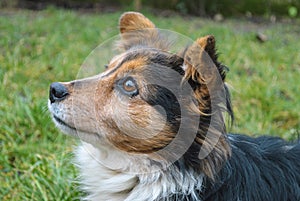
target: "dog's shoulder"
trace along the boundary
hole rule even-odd
[[[278,137],[267,136],[253,137],[237,134],[229,134],[228,137],[229,142],[232,149],[232,155],[218,174],[216,182],[206,184],[208,190],[206,191],[205,196],[208,200],[272,200],[276,201],[289,200],[300,200],[300,176],[299,172],[300,166],[300,160],[298,159],[300,154],[300,146],[299,142],[293,143],[288,142]]]

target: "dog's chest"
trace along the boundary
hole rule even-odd
[[[88,144],[83,144],[75,151],[76,157],[76,164],[79,168],[80,172],[80,182],[84,192],[85,190],[88,194],[87,200],[108,201],[106,200],[115,201],[124,201],[133,187],[137,184],[137,177],[134,175],[116,171],[108,168],[99,160],[101,153],[96,149],[92,146]]]
[[[88,193],[86,200],[99,201],[155,201],[192,200],[200,201],[199,195],[198,195],[202,188],[203,175],[196,175],[192,172],[187,172],[183,174],[173,167],[169,167],[168,171],[159,171],[148,174],[137,174],[124,172],[111,169],[107,165],[102,163],[101,159],[104,154],[90,144],[84,143],[76,150],[76,163],[80,171],[80,182],[83,190]]]

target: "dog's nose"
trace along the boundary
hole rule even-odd
[[[65,99],[69,94],[67,89],[63,84],[56,82],[55,82],[50,85],[49,98],[51,103],[57,102]]]

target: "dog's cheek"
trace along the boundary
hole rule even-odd
[[[158,150],[162,149],[170,143],[174,137],[174,135],[166,121],[165,117],[160,114],[157,110],[143,101],[138,99],[136,100],[131,100],[126,103],[117,101],[107,105],[105,110],[110,112],[106,117],[107,125],[110,129],[110,133],[107,133],[107,137],[111,144],[120,150],[132,153],[152,153]]]

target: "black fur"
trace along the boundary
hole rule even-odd
[[[206,187],[202,193],[203,200],[208,201],[224,200],[229,201],[235,201],[239,200],[244,201],[300,201],[300,159],[300,144],[298,143],[294,145],[279,138],[271,137],[263,137],[253,138],[242,135],[230,135],[230,142],[232,149],[232,155],[218,174],[216,181],[206,180],[204,187]]]
[[[300,143],[292,144],[285,141],[280,138],[263,136],[264,137],[253,138],[242,135],[236,135],[230,134],[230,142],[232,150],[232,155],[231,157],[216,176],[215,181],[205,177],[202,191],[199,193],[199,197],[195,198],[190,195],[183,195],[179,193],[171,196],[168,200],[173,201],[261,201],[300,201],[300,162],[299,158],[300,154]],[[187,166],[177,165],[182,168],[182,171],[187,171]]]
[[[144,99],[149,105],[156,106],[160,106],[164,109],[162,110],[158,110],[158,112],[162,113],[163,116],[165,111],[167,119],[167,121],[171,126],[172,124],[173,132],[177,133],[178,129],[179,124],[180,126],[180,122],[181,114],[180,105],[176,97],[171,91],[164,87],[158,85],[154,85],[152,84],[147,86],[147,92],[145,96],[141,93],[142,99]]]
[[[270,137],[263,137],[253,138],[242,135],[234,135],[228,135],[228,142],[232,152],[230,157],[224,164],[220,170],[216,170],[216,174],[214,178],[205,177],[202,192],[199,191],[199,198],[179,193],[175,194],[168,198],[162,198],[162,200],[175,201],[237,201],[300,201],[300,143],[292,144],[287,142],[280,138]],[[167,113],[167,119],[169,123],[173,125],[175,130],[176,125],[180,124],[180,105],[177,99],[170,90],[160,86],[154,85],[149,85],[146,92],[142,98],[151,105],[161,105]],[[153,79],[158,76],[165,83],[169,82],[164,77],[163,71],[155,70],[154,62],[159,65],[170,67],[175,70],[181,75],[183,74],[181,66],[182,60],[167,54],[156,53],[152,51],[149,62],[153,70],[146,77]],[[193,143],[184,156],[173,164],[181,170],[183,174],[191,168],[195,170],[197,166],[201,166],[202,161],[196,157],[194,160],[192,156],[197,156],[201,147],[198,143]],[[229,93],[226,87],[227,102],[225,108],[233,119],[233,114],[231,106]],[[210,124],[210,116],[201,116],[199,127],[205,122]],[[189,84],[195,89],[198,87],[199,83],[189,80]],[[203,134],[202,137],[205,137],[206,130],[204,126]],[[210,109],[208,106],[206,113],[211,113]],[[221,77],[225,80],[225,74]],[[227,131],[224,126],[224,133]],[[217,64],[220,69],[221,64]]]
[[[271,137],[263,137],[253,138],[242,135],[229,135],[228,142],[231,148],[232,154],[229,160],[225,161],[223,167],[216,174],[214,179],[205,176],[203,188],[198,198],[192,196],[179,193],[175,194],[168,198],[162,198],[162,200],[179,201],[191,201],[195,200],[208,201],[300,201],[300,144],[291,144],[279,138]],[[123,62],[140,57],[148,58],[148,62],[150,67],[146,73],[148,80],[159,79],[158,82],[167,83],[168,79],[164,77],[164,71],[158,68],[162,66],[171,68],[183,76],[184,72],[181,67],[183,60],[178,56],[160,52],[154,49],[147,49],[147,51],[132,52],[127,56]],[[174,93],[160,85],[150,84],[144,87],[144,93],[140,94],[142,99],[151,105],[158,105],[162,107],[167,114],[167,120],[169,124],[173,126],[174,131],[177,131],[181,116],[180,105]],[[196,166],[201,166],[202,161],[197,158],[193,159],[194,154],[196,157],[201,147],[198,143],[193,143],[181,160],[176,161],[174,165],[178,167],[183,173]],[[233,119],[233,114],[230,101],[230,96],[226,87],[227,100],[225,108]],[[226,74],[222,72],[227,69],[215,59],[215,63],[224,80]],[[201,116],[199,127],[205,122],[210,124],[210,116]],[[188,82],[195,91],[199,84],[191,79]],[[205,113],[209,114],[211,108],[208,107]],[[201,131],[205,134],[205,129]]]
[[[154,159],[150,161],[152,165],[161,166],[162,173],[159,178],[155,179],[154,185],[159,184],[163,176],[167,175],[165,183],[171,185],[177,185],[175,191],[161,193],[161,197],[154,197],[154,201],[300,201],[300,143],[291,144],[277,137],[263,137],[253,138],[242,135],[227,134],[223,114],[225,110],[233,120],[233,113],[228,90],[226,86],[219,86],[217,82],[212,89],[217,89],[216,93],[209,93],[205,78],[208,78],[202,73],[216,67],[223,82],[226,77],[227,67],[221,64],[217,59],[214,37],[210,36],[206,37],[205,50],[215,65],[209,65],[207,69],[199,69],[200,64],[206,60],[198,47],[192,45],[184,50],[180,56],[166,52],[171,43],[157,32],[151,30],[138,30],[137,34],[123,35],[123,41],[119,44],[121,49],[126,50],[125,56],[114,69],[109,69],[106,77],[116,72],[125,62],[141,58],[145,60],[145,65],[137,69],[143,71],[143,76],[139,76],[139,91],[129,98],[139,97],[151,106],[162,106],[157,111],[166,116],[167,124],[172,128],[167,130],[168,133],[182,133],[187,134],[178,136],[177,141],[172,148],[162,153],[166,160],[177,159],[171,166],[165,167]],[[178,147],[188,148],[178,160],[176,153]],[[149,175],[150,182],[141,186],[151,189],[154,179]],[[199,158],[199,154],[202,148],[209,154],[203,158]],[[182,90],[184,84],[190,85],[192,91]],[[189,63],[194,65],[184,71],[183,64]],[[134,186],[119,194],[134,192]],[[176,183],[178,174],[184,178],[181,183]],[[143,175],[137,181],[146,181],[147,175]],[[197,111],[187,107],[193,103],[196,107]],[[187,118],[201,115],[198,119],[194,120]],[[218,90],[222,91],[222,98],[218,98]],[[190,185],[185,185],[185,180],[192,181]],[[60,119],[54,117],[58,123],[63,124]],[[195,128],[195,134],[190,132],[190,128]],[[212,139],[217,139],[216,143],[211,143]],[[194,95],[196,100],[188,99]],[[84,81],[75,81],[79,85]],[[207,134],[212,130],[212,137]],[[192,113],[189,117],[186,113]],[[112,129],[118,129],[117,125]],[[139,187],[137,192],[142,191]],[[155,195],[149,193],[150,197]],[[214,149],[209,150],[210,146]],[[72,86],[75,82],[71,82]]]

